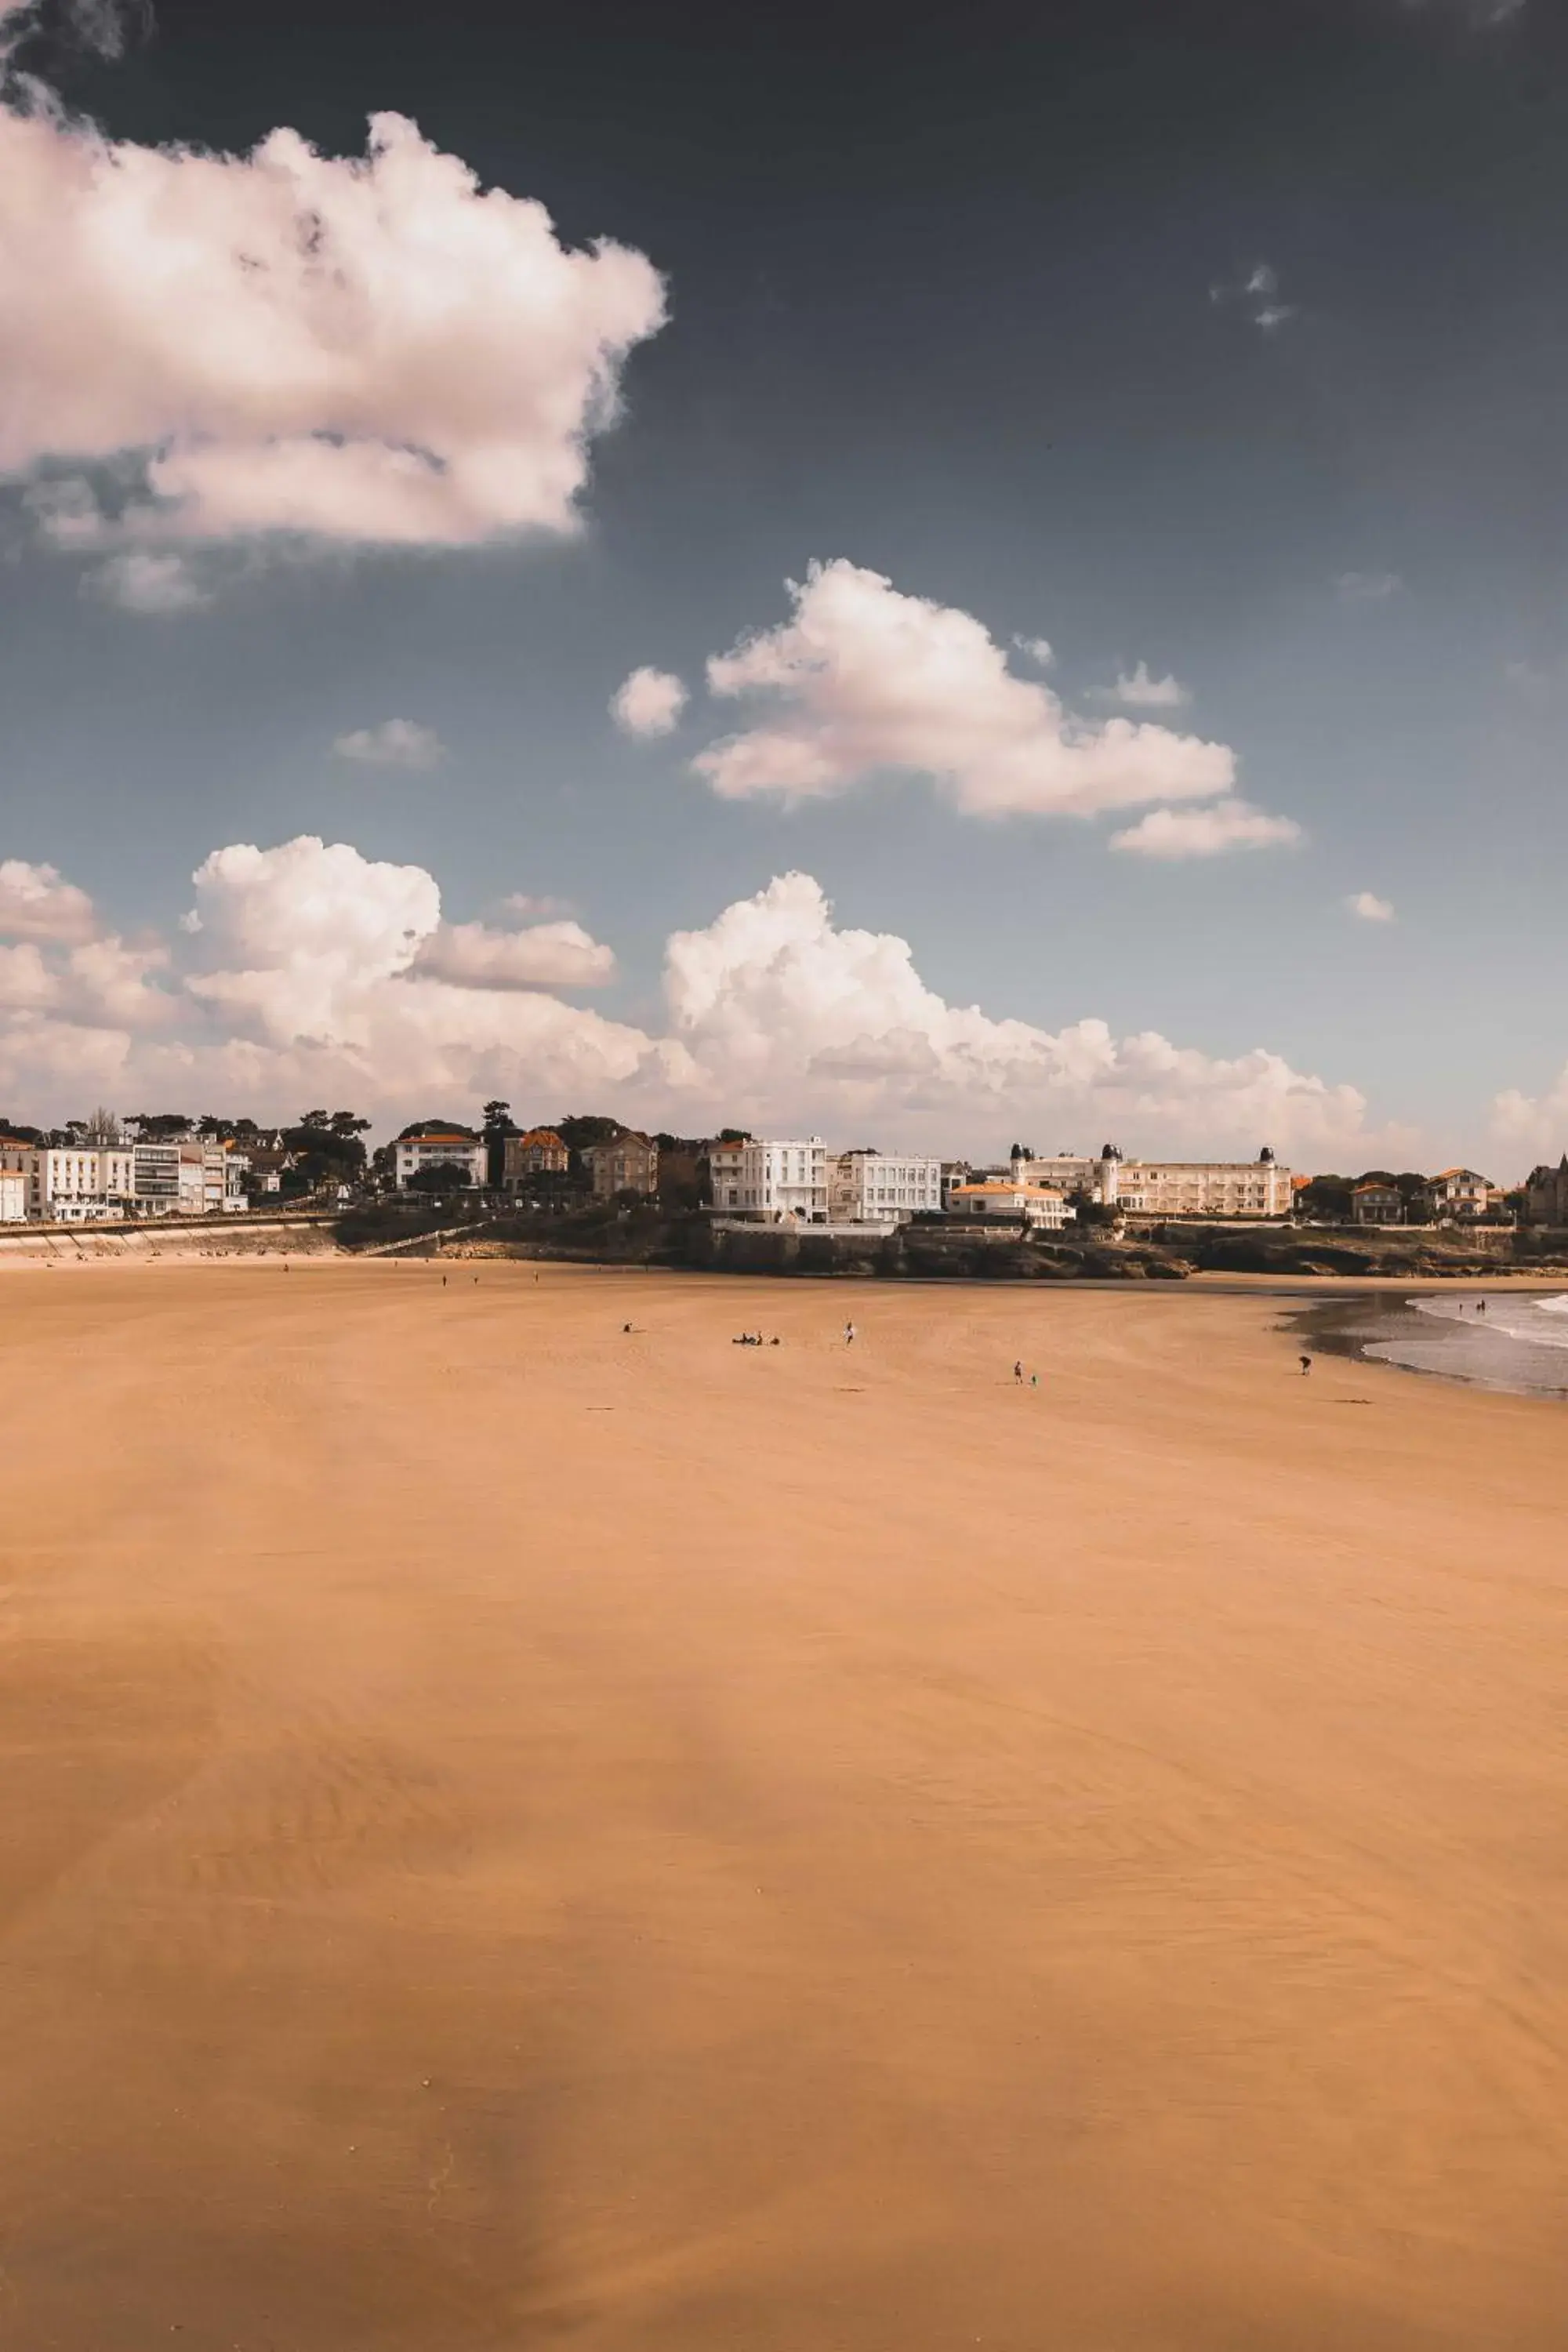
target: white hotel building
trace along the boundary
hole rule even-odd
[[[865,1150],[841,1153],[828,1161],[829,1215],[832,1223],[900,1224],[921,1213],[938,1214],[942,1209],[942,1161],[937,1158],[893,1156]]]
[[[1080,1159],[1066,1154],[1048,1159],[1020,1159],[1014,1163],[1014,1175],[1029,1183],[1057,1187],[1068,1194],[1081,1189],[1096,1202],[1119,1207],[1131,1214],[1171,1219],[1219,1217],[1262,1218],[1289,1216],[1294,1198],[1291,1171],[1279,1163],[1266,1146],[1253,1163],[1210,1163],[1125,1160],[1109,1144],[1096,1160]]]
[[[771,1223],[791,1218],[802,1223],[826,1223],[829,1216],[829,1156],[823,1138],[711,1143],[709,1150],[712,1206],[718,1213]]]

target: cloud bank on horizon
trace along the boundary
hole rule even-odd
[[[350,845],[303,835],[269,848],[237,843],[215,851],[195,872],[194,915],[176,947],[101,932],[90,900],[53,870],[13,860],[1,865],[0,1079],[12,1117],[62,1117],[87,1099],[216,1104],[279,1119],[328,1095],[393,1124],[443,1101],[457,1108],[496,1093],[544,1115],[565,1100],[591,1102],[640,1121],[703,1132],[727,1121],[825,1129],[955,1150],[997,1150],[1033,1124],[1062,1136],[1104,1129],[1128,1142],[1250,1155],[1265,1141],[1310,1156],[1365,1158],[1373,1148],[1360,1092],[1296,1070],[1266,1048],[1218,1058],[1148,1032],[1117,1039],[1101,1020],[1082,1019],[1058,1032],[948,1003],[924,983],[903,938],[839,926],[817,881],[790,873],[666,943],[661,1032],[615,1021],[552,992],[601,984],[614,974],[614,953],[572,919],[504,929],[443,919],[439,885],[426,868],[369,860]]]

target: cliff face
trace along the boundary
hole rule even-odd
[[[721,1271],[786,1274],[847,1273],[891,1277],[1031,1280],[1111,1279],[1178,1281],[1195,1272],[1295,1276],[1477,1278],[1522,1267],[1568,1264],[1568,1234],[1551,1237],[1557,1248],[1540,1246],[1545,1237],[1497,1230],[1475,1236],[1447,1233],[1402,1234],[1273,1226],[1169,1224],[1131,1233],[1119,1241],[1091,1232],[1020,1238],[1010,1229],[986,1234],[914,1224],[883,1239],[861,1241],[767,1227],[714,1232],[703,1225],[691,1233],[687,1261]]]
[[[1510,1271],[1568,1269],[1568,1232],[1391,1233],[1261,1225],[1163,1225],[1113,1239],[1093,1230],[1025,1238],[1010,1226],[985,1233],[932,1223],[858,1237],[781,1226],[719,1227],[700,1213],[668,1219],[651,1210],[587,1224],[566,1219],[474,1218],[458,1239],[432,1234],[400,1244],[411,1254],[512,1256],[610,1265],[678,1265],[721,1273],[782,1276],[1026,1281],[1181,1280],[1194,1273],[1476,1279]],[[338,1236],[348,1246],[364,1246],[367,1237],[345,1219]]]

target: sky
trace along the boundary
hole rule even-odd
[[[1248,1158],[1266,1143],[1302,1168],[1473,1164],[1503,1181],[1568,1146],[1564,948],[1568,328],[1558,259],[1568,185],[1568,19],[1541,0],[1010,0],[755,10],[654,0],[0,0],[0,1116],[44,1123],[105,1105],[290,1119],[317,1104],[396,1125],[504,1097],[524,1121],[591,1109],[690,1134],[729,1124],[977,1158],[1033,1148]]]

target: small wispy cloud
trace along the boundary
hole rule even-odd
[[[1302,827],[1292,819],[1272,814],[1239,798],[1227,798],[1199,807],[1154,809],[1132,826],[1112,835],[1110,846],[1115,851],[1169,862],[1211,857],[1235,851],[1295,845],[1303,839]]]
[[[501,902],[504,910],[520,917],[544,919],[574,917],[577,909],[572,902],[556,897],[519,892],[508,895]]]
[[[1400,0],[1405,13],[1454,16],[1478,29],[1491,31],[1524,15],[1529,0]]]
[[[1092,698],[1139,709],[1172,709],[1186,707],[1192,701],[1192,693],[1171,674],[1160,678],[1152,675],[1146,663],[1141,659],[1131,675],[1122,672],[1110,688],[1096,689]]]
[[[353,730],[336,738],[331,748],[338,758],[357,764],[415,771],[430,771],[441,763],[447,751],[434,730],[405,719],[393,718],[373,727]]]
[[[1370,891],[1363,890],[1347,896],[1344,903],[1349,911],[1359,919],[1374,924],[1390,924],[1395,920],[1395,911],[1392,902]]]
[[[672,733],[689,698],[683,680],[675,675],[647,666],[636,669],[625,679],[610,702],[612,716],[622,731],[637,739],[647,740]]]
[[[1349,571],[1337,576],[1333,583],[1336,595],[1344,603],[1362,604],[1386,601],[1400,593],[1405,585],[1401,575],[1391,572],[1376,572]]]
[[[68,0],[47,28],[58,34],[63,32],[82,47],[110,60],[122,57],[131,37],[147,32],[152,19],[148,0]],[[42,0],[0,0],[0,49],[8,49],[39,28],[44,14]]]
[[[138,550],[116,557],[83,576],[82,590],[129,613],[142,616],[170,616],[203,609],[212,603],[213,595],[184,556]]]
[[[1012,641],[1014,647],[1040,667],[1047,668],[1053,666],[1056,658],[1054,649],[1048,640],[1039,636],[1015,635]]]
[[[1266,261],[1258,261],[1237,278],[1212,283],[1209,289],[1210,302],[1218,305],[1235,303],[1243,308],[1250,322],[1266,334],[1275,332],[1297,314],[1299,306],[1279,300],[1279,275],[1275,266]]]

